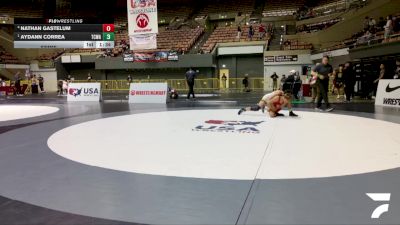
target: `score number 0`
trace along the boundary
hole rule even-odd
[[[114,28],[114,24],[103,24],[103,32],[114,32],[115,26]]]

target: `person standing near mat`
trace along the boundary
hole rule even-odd
[[[273,91],[277,90],[278,88],[278,78],[279,78],[277,74],[276,73],[275,71],[270,77],[273,81]]]
[[[14,84],[15,88],[15,92],[16,96],[23,96],[21,88],[21,81],[20,72],[17,72],[15,76],[15,82]]]
[[[343,72],[344,80],[344,89],[346,98],[345,102],[350,102],[354,94],[354,88],[356,80],[353,68],[350,62],[347,62],[345,65]]]
[[[187,97],[187,99],[190,99],[190,95],[194,96],[193,97],[193,99],[195,99],[194,86],[196,76],[196,72],[191,68],[189,68],[189,69],[186,73],[185,75],[188,87],[189,87],[189,91]]]
[[[316,85],[318,86],[319,92],[318,98],[317,101],[317,106],[315,109],[319,111],[323,111],[321,108],[322,104],[322,100],[324,100],[326,107],[325,111],[329,112],[333,110],[329,102],[328,96],[329,78],[333,72],[333,68],[329,63],[329,56],[324,56],[321,63],[313,69],[312,74],[312,75],[317,77]]]
[[[44,78],[40,75],[39,74],[38,79],[40,91],[41,93],[45,93],[44,86]]]

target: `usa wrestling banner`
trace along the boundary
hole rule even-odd
[[[157,0],[127,0],[128,22],[128,27],[129,35],[148,34],[153,34],[158,33],[158,17],[157,4]]]
[[[130,38],[130,49],[133,50],[140,50],[157,49],[157,35],[155,34],[143,34],[139,35],[132,35],[128,38]]]

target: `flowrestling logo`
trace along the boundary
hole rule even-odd
[[[69,88],[69,92],[68,90],[69,95],[71,95],[75,97],[82,96],[97,96],[99,95],[99,91],[98,88],[85,88],[81,87],[83,88]]]
[[[389,211],[389,202],[391,197],[391,193],[366,193],[366,195],[374,201],[376,202],[380,202],[384,203],[378,206],[378,207],[374,209],[371,215],[372,220],[373,219],[377,219],[380,218],[382,214]]]
[[[254,121],[235,121],[215,120],[206,120],[203,125],[199,125],[192,129],[194,131],[215,132],[236,133],[258,134],[260,133],[260,131],[257,126],[260,124],[264,122],[265,121],[252,122]]]

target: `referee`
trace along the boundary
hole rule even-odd
[[[316,83],[319,89],[319,93],[317,102],[317,106],[315,109],[318,111],[324,111],[321,109],[322,103],[322,99],[323,99],[326,105],[326,107],[325,111],[329,112],[333,110],[329,102],[328,95],[329,80],[329,76],[333,73],[333,68],[329,63],[329,56],[324,56],[322,59],[322,63],[318,65],[313,69],[312,74],[313,76],[317,76],[317,81]]]

